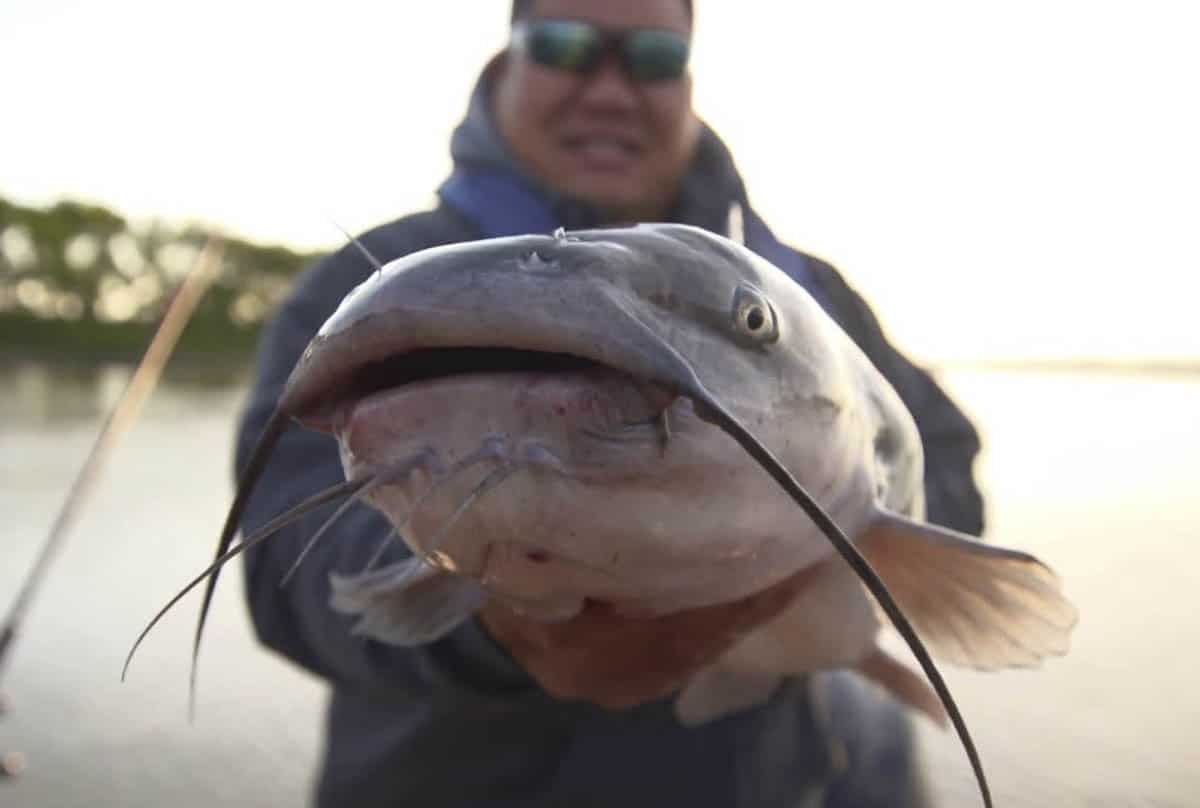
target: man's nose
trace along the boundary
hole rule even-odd
[[[610,53],[605,56],[590,75],[585,78],[580,100],[592,106],[613,110],[625,111],[634,109],[637,104],[637,90],[615,55]]]

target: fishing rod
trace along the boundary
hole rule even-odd
[[[215,237],[209,237],[192,268],[173,294],[147,347],[121,395],[112,407],[83,464],[76,476],[46,537],[10,608],[0,633],[0,683],[26,614],[41,584],[45,579],[84,503],[117,444],[136,420],[145,402],[156,386],[167,362],[199,302],[217,275],[224,251],[223,241]],[[0,777],[17,775],[25,766],[24,757],[18,752],[0,753]],[[12,707],[0,691],[0,716]]]

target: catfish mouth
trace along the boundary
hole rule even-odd
[[[362,398],[380,391],[457,375],[520,372],[556,373],[594,369],[611,369],[595,361],[570,354],[498,347],[454,347],[424,349],[392,356],[362,365],[351,380],[349,398]]]
[[[632,387],[643,393],[657,412],[666,409],[677,396],[659,384],[639,379],[615,367],[575,354],[504,347],[464,346],[425,348],[396,354],[363,363],[350,371],[333,395],[325,397],[321,403],[297,415],[298,421],[312,428],[332,432],[359,403],[374,395],[458,376],[471,376],[538,373],[547,375],[588,372],[624,376]]]

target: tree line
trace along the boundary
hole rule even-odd
[[[46,207],[23,206],[0,197],[0,353],[86,359],[136,359],[144,349],[172,290],[193,267],[208,238],[220,235],[224,248],[218,275],[196,311],[177,348],[180,354],[244,360],[250,355],[264,320],[290,287],[295,275],[321,253],[306,253],[279,246],[257,244],[195,226],[175,227],[160,221],[136,225],[105,207],[68,200]]]

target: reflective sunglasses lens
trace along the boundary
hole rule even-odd
[[[625,46],[625,58],[627,67],[631,76],[637,81],[656,81],[680,78],[685,72],[689,56],[689,45],[687,39],[681,35],[670,31],[650,30],[636,30],[628,35]]]
[[[600,37],[595,29],[584,22],[549,20],[529,24],[527,39],[529,56],[537,63],[550,68],[580,72],[588,70],[596,61],[600,48]]]

